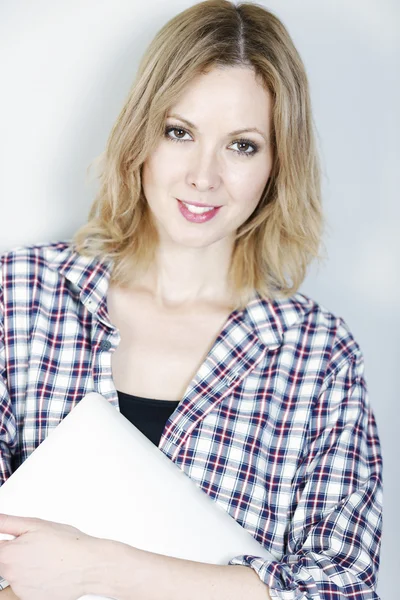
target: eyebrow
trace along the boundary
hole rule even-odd
[[[255,132],[261,135],[268,144],[268,139],[262,131],[255,127],[250,127],[248,128],[244,128],[232,131],[227,135],[231,136],[235,136],[247,132]],[[167,118],[176,118],[183,122],[189,127],[197,131],[198,129],[193,123],[179,115],[180,114],[172,113],[168,115],[167,114]]]

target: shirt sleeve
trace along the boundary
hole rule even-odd
[[[0,487],[4,482],[12,473],[11,464],[11,456],[16,444],[16,423],[12,408],[10,395],[7,387],[6,370],[5,338],[4,329],[4,305],[1,268],[2,264],[0,260]],[[8,582],[0,576],[0,591],[8,586]]]
[[[363,358],[360,351],[345,360],[325,382],[312,411],[305,450],[293,481],[292,494],[293,513],[288,526],[286,554],[278,561],[266,560],[257,556],[243,555],[232,558],[228,565],[244,565],[252,568],[269,588],[272,600],[379,600],[376,590],[382,527],[382,463],[380,443],[374,415],[370,406],[365,382]]]

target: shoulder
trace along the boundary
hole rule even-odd
[[[55,257],[66,251],[70,248],[70,243],[68,239],[63,241],[46,242],[22,246],[17,246],[0,254],[0,291],[2,298],[7,291],[11,302],[18,298],[22,299],[27,296],[27,291],[33,288],[40,281],[44,279],[50,282],[51,278],[51,274],[56,275],[51,268],[51,264]]]
[[[54,258],[69,250],[69,241],[61,241],[36,244],[15,247],[0,254],[0,312],[12,311],[14,315],[17,308],[20,311],[30,311],[35,297],[38,302],[38,289],[40,289],[39,295],[42,301],[44,296],[52,294],[58,288],[60,280],[59,273],[51,267]]]
[[[81,302],[90,304],[93,311],[100,308],[105,296],[112,267],[112,260],[94,256],[87,256],[76,251],[71,239],[48,242],[16,247],[0,254],[0,304],[4,311],[6,305],[13,309],[18,306],[19,310],[33,310],[40,303],[48,310],[65,310],[70,297],[75,300],[79,297]]]
[[[60,241],[51,241],[28,245],[17,246],[0,254],[0,263],[1,267],[0,272],[10,271],[17,273],[21,271],[25,272],[31,268],[50,268],[53,260],[57,257],[69,250],[72,251],[71,240],[62,240]]]
[[[298,292],[290,297],[268,300],[259,296],[247,306],[248,316],[261,338],[266,344],[282,351],[287,351],[311,362],[314,356],[323,356],[325,365],[330,372],[335,371],[344,363],[362,360],[362,353],[359,345],[345,320],[322,304],[302,293]]]
[[[103,275],[109,274],[112,263],[110,260],[103,260],[97,257],[83,255],[77,252],[74,247],[71,239],[58,240],[16,247],[0,254],[0,286],[7,281],[10,286],[17,283],[30,282],[31,285],[45,277],[48,284],[64,278],[81,283],[93,277],[100,279]]]
[[[26,323],[26,319],[22,319],[22,313],[25,317],[32,308],[34,299],[38,300],[37,288],[50,292],[58,286],[58,274],[50,268],[52,257],[64,252],[69,246],[69,241],[60,241],[20,246],[15,247],[0,254],[0,310],[2,325],[6,314],[12,315],[11,319],[14,325],[21,327],[22,322]],[[41,299],[44,294],[40,293]]]

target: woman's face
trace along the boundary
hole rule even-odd
[[[231,67],[222,69],[216,67],[208,73],[197,77],[188,87],[177,103],[169,110],[165,124],[165,134],[154,151],[143,165],[142,178],[143,189],[162,241],[173,242],[187,247],[198,248],[208,246],[223,239],[232,240],[236,231],[254,211],[271,172],[273,155],[269,140],[270,136],[272,101],[270,94],[259,82],[250,68]],[[203,207],[213,207],[205,213]]]

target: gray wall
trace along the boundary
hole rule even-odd
[[[301,290],[346,320],[364,352],[371,401],[378,423],[384,454],[384,529],[379,590],[382,599],[390,600],[397,589],[396,574],[399,565],[397,503],[399,497],[397,436],[398,416],[394,374],[399,362],[399,295],[400,291],[399,242],[400,205],[398,198],[399,146],[399,84],[394,72],[399,69],[399,4],[394,0],[324,0],[258,1],[275,12],[287,26],[304,60],[310,80],[314,115],[318,131],[324,171],[323,187],[325,208],[330,223],[326,244],[329,258],[320,269],[312,268]],[[85,183],[85,171],[91,160],[101,152],[134,77],[139,58],[148,42],[165,21],[181,10],[193,4],[190,0],[146,0],[146,10],[131,0],[67,0],[56,2],[49,0],[1,0],[0,5],[0,49],[3,60],[0,105],[0,196],[1,200],[0,251],[19,245],[68,237],[85,221],[94,193],[93,184]]]

